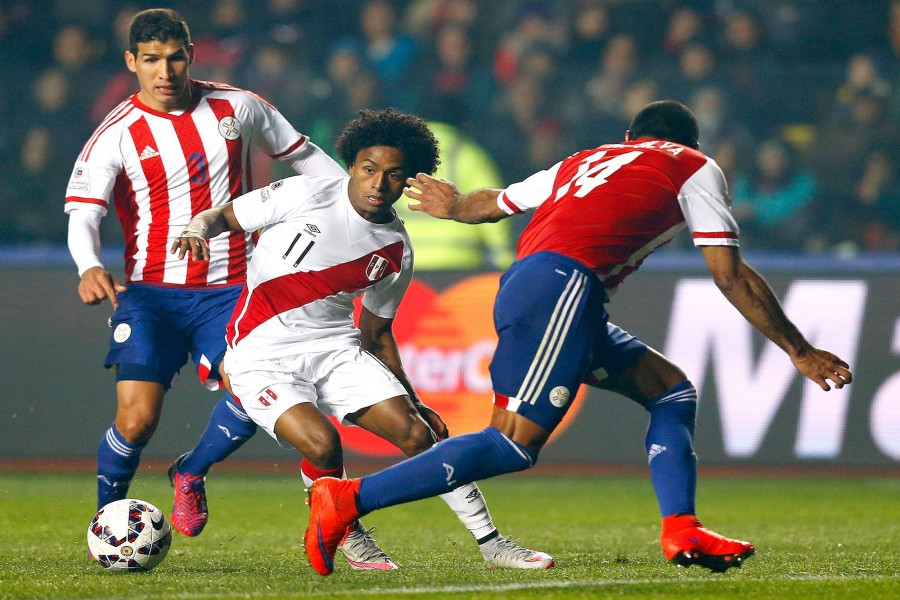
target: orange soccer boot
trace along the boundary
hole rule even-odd
[[[707,568],[714,572],[723,572],[732,567],[741,567],[744,560],[755,553],[755,548],[748,542],[728,538],[706,528],[694,515],[673,515],[662,519],[661,545],[664,553],[669,562],[682,567],[697,565]]]
[[[360,514],[356,505],[356,497],[361,482],[357,479],[339,479],[331,477],[322,477],[314,482],[309,489],[307,503],[310,507],[310,518],[309,525],[304,534],[304,547],[311,566],[320,574],[324,576],[332,573],[334,569],[334,557],[338,547],[352,530]]]

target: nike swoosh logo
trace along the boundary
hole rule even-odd
[[[333,571],[333,560],[326,551],[321,529],[321,526],[317,524],[318,545],[320,553],[325,563],[326,568],[330,571]]]
[[[154,529],[158,531],[162,529],[163,525],[164,525],[165,519],[164,517],[160,518],[158,521],[154,518],[151,515],[151,523]]]

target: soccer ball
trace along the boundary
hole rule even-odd
[[[123,499],[109,503],[99,510],[92,519],[87,531],[87,542],[92,557],[108,571],[149,571],[161,563],[165,557],[171,545],[172,535],[170,524],[160,509],[147,501],[136,499]]]

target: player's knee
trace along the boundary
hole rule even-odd
[[[337,446],[323,445],[315,446],[311,447],[308,451],[303,453],[304,458],[317,469],[322,470],[330,470],[340,467],[343,463],[342,452],[339,443]]]
[[[149,416],[138,413],[134,414],[118,415],[115,426],[117,431],[126,442],[133,445],[146,444],[152,437],[156,429],[157,421]]]
[[[315,468],[322,470],[328,470],[340,467],[343,463],[342,448],[337,432],[319,431],[317,435],[310,435],[301,442],[295,445],[307,461],[311,463]]]
[[[411,425],[406,431],[404,436],[396,442],[399,449],[407,456],[414,456],[428,450],[435,442],[434,435],[431,429],[423,422],[415,421]]]

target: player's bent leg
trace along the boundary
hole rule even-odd
[[[532,466],[536,457],[491,426],[480,432],[453,437],[440,442],[427,451],[382,471],[360,479],[347,481],[325,478],[316,482],[309,492],[310,522],[305,534],[305,548],[311,564],[320,574],[327,575],[333,571],[333,557],[340,542],[356,519],[379,508],[439,495],[466,483],[500,474],[522,470]]]
[[[368,529],[357,519],[350,533],[337,549],[344,557],[352,568],[359,570],[391,570],[399,568],[377,544],[371,534],[375,531],[375,527]],[[332,469],[319,469],[304,457],[300,464],[301,475],[308,491],[319,478],[328,477],[343,479],[348,479],[343,465]]]
[[[256,433],[257,427],[240,405],[229,393],[217,403],[213,410],[208,424],[197,446],[192,450],[180,456],[169,466],[168,473],[170,483],[174,489],[174,497],[171,521],[174,528],[184,535],[192,537],[200,534],[208,521],[209,514],[205,489],[205,477],[212,465],[225,459],[239,448]]]
[[[662,519],[662,527],[661,544],[666,558],[675,565],[686,568],[692,565],[698,565],[716,572],[723,572],[733,567],[740,568],[744,560],[755,554],[755,547],[748,542],[728,538],[708,529],[693,515],[672,515]]]

